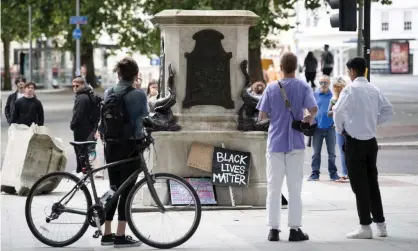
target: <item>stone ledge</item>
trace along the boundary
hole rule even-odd
[[[156,132],[152,133],[153,137],[157,139],[176,139],[183,140],[185,136],[186,137],[197,136],[203,136],[216,135],[217,137],[221,137],[224,139],[234,138],[239,137],[244,137],[247,139],[253,138],[257,138],[258,139],[263,138],[267,139],[267,132],[257,131],[242,132],[240,131],[179,131],[175,132],[169,131],[158,131],[160,132]]]
[[[184,10],[172,9],[170,10],[164,10],[156,14],[151,20],[152,24],[163,26],[167,25],[186,24],[204,24],[211,25],[215,24],[222,25],[244,25],[253,26],[257,23],[259,16],[253,12],[245,10]]]

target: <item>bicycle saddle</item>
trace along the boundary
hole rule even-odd
[[[72,144],[70,145],[77,146],[90,145],[97,144],[97,142],[95,141],[74,141],[69,143]]]

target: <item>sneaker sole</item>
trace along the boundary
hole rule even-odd
[[[142,243],[136,243],[134,244],[114,244],[114,247],[117,248],[126,248],[133,247],[137,247],[142,245]]]
[[[114,245],[114,242],[101,242],[101,245],[104,246],[109,246]]]

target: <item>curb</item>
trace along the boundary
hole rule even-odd
[[[403,142],[399,143],[384,143],[378,144],[378,146],[379,150],[392,149],[418,149],[418,142]]]
[[[57,89],[39,89],[34,92],[39,93],[46,94],[51,93],[56,93],[63,92],[68,90],[68,88],[61,88]],[[4,95],[9,95],[13,93],[14,92],[16,91],[12,90],[14,91],[7,90],[9,91],[1,91],[1,94]]]

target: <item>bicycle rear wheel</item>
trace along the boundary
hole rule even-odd
[[[128,196],[126,204],[126,213],[127,221],[131,230],[136,237],[144,243],[154,248],[167,249],[179,246],[191,238],[197,229],[200,223],[202,210],[200,200],[194,188],[184,179],[175,175],[166,173],[159,173],[151,175],[154,181],[154,187],[160,200],[163,204],[166,212],[161,213],[150,195],[145,177],[139,181],[133,188]],[[170,196],[170,186],[178,192],[180,192],[184,195],[180,203],[173,200]],[[168,220],[174,221],[164,226],[160,226]],[[163,231],[169,230],[168,235],[157,231]],[[173,239],[168,241],[164,240],[173,237]],[[147,227],[151,231],[144,231]],[[157,240],[161,236],[163,240]]]
[[[89,227],[87,212],[93,203],[88,188],[84,184],[75,188],[80,179],[72,174],[64,172],[55,172],[46,175],[39,179],[32,187],[26,200],[25,211],[26,220],[29,228],[33,235],[40,241],[48,246],[57,247],[62,247],[70,245],[80,239]],[[87,213],[86,215],[72,214],[61,210],[65,208]],[[51,235],[55,229],[58,239],[54,239]]]

